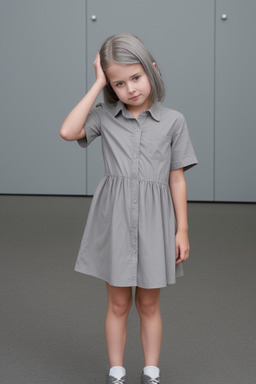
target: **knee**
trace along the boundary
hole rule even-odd
[[[132,303],[132,297],[127,297],[129,298],[121,298],[111,301],[110,306],[112,312],[115,316],[120,317],[127,316],[129,313]]]
[[[153,317],[159,310],[159,302],[160,301],[149,298],[145,298],[137,297],[135,299],[135,304],[138,312],[140,316],[149,317]]]

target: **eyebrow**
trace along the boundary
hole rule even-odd
[[[129,77],[130,78],[132,78],[137,76],[141,73],[139,72],[136,73]],[[124,82],[123,80],[117,80],[119,81],[114,81],[113,84],[117,83]]]

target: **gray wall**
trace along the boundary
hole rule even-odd
[[[119,32],[128,31],[138,34],[151,49],[159,62],[166,83],[167,93],[165,104],[182,112],[186,117],[192,139],[200,164],[186,174],[189,200],[222,201],[256,201],[255,153],[254,148],[256,137],[256,119],[253,108],[256,97],[256,88],[254,72],[256,65],[255,39],[256,27],[253,16],[256,12],[256,3],[250,0],[241,1],[213,0],[163,0],[157,3],[152,0],[129,1],[101,0],[76,0],[71,2],[67,0],[0,0],[0,37],[1,41],[0,70],[0,110],[1,114],[0,133],[0,194],[69,194],[78,195],[93,194],[97,184],[103,174],[100,138],[96,139],[86,151],[80,149],[76,143],[68,143],[59,138],[59,129],[66,115],[81,98],[94,80],[92,62],[102,42],[108,35]],[[225,21],[220,17],[225,13],[229,16]],[[91,15],[96,15],[96,21],[92,21]]]
[[[0,193],[21,194],[85,194],[85,152],[77,150],[76,143],[67,143],[62,140],[59,135],[60,126],[71,108],[85,94],[85,0],[79,0],[72,1],[67,0],[0,0],[0,37],[1,41],[0,72],[1,79],[0,88],[0,110],[1,116],[0,135]]]

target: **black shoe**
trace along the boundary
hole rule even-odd
[[[127,384],[126,380],[126,376],[124,376],[120,379],[118,379],[112,376],[108,375],[107,378],[107,384]]]
[[[152,378],[146,375],[142,372],[141,379],[141,384],[160,384],[160,375],[159,377],[154,379],[155,378]]]

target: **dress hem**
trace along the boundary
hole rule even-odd
[[[125,284],[123,283],[114,282],[109,279],[104,278],[104,277],[97,274],[93,272],[84,271],[83,269],[75,267],[74,271],[80,273],[97,278],[98,278],[106,282],[112,286],[117,287],[138,287],[146,289],[151,289],[164,288],[171,285],[175,285],[176,283],[176,279],[184,276],[184,273],[177,274],[174,281],[170,282],[165,282],[153,285],[154,286],[148,286],[140,284],[130,283]]]

